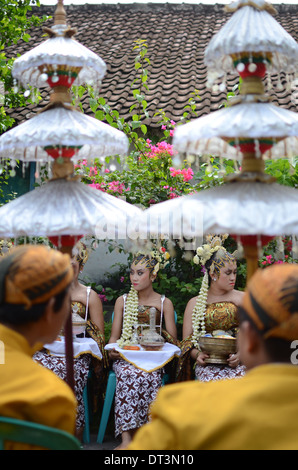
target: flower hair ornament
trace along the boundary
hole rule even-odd
[[[10,252],[14,246],[12,242],[8,240],[2,239],[0,239],[0,257],[4,256]]]
[[[197,349],[199,349],[198,338],[206,334],[205,321],[205,317],[208,293],[209,285],[209,275],[213,275],[215,273],[219,276],[221,268],[225,266],[226,263],[236,261],[235,253],[231,254],[223,247],[224,241],[228,238],[228,234],[222,235],[207,235],[206,238],[207,243],[197,248],[193,261],[195,264],[199,264],[206,269],[202,282],[200,291],[196,301],[196,303],[192,313],[192,326],[193,330],[192,337],[192,342]]]
[[[123,313],[123,325],[121,337],[117,342],[120,348],[130,343],[133,333],[134,328],[138,323],[138,312],[139,304],[138,293],[132,285],[127,296],[125,304],[125,310]],[[162,247],[158,248],[154,247],[149,254],[138,253],[133,256],[132,264],[139,264],[139,263],[149,270],[152,275],[156,276],[160,268],[164,268],[169,262],[170,254]]]
[[[89,253],[85,244],[80,241],[74,246],[72,253],[73,257],[77,260],[81,268],[85,265],[88,260],[89,256]]]

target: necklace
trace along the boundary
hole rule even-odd
[[[205,320],[205,316],[207,300],[208,292],[208,273],[206,272],[203,278],[201,287],[200,292],[197,298],[195,306],[192,313],[192,327],[193,331],[191,339],[196,349],[200,349],[198,342],[198,337],[206,335]]]
[[[123,324],[122,333],[120,338],[117,342],[120,348],[130,343],[133,332],[134,327],[138,322],[138,293],[132,285],[127,297],[125,305],[125,309],[123,312]]]

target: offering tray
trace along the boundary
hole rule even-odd
[[[206,364],[228,364],[227,360],[230,354],[235,354],[237,349],[236,339],[231,337],[217,337],[201,336],[199,339],[199,345],[202,351],[208,354],[210,356],[204,360]]]
[[[126,350],[119,347],[117,343],[111,343],[106,345],[105,348],[107,350],[112,350],[114,349],[119,352],[121,358],[132,364],[136,367],[144,371],[149,372],[159,369],[163,367],[176,356],[178,357],[181,353],[180,349],[176,346],[166,342],[162,346],[162,350],[148,351],[145,350],[141,344],[141,350]]]

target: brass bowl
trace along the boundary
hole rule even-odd
[[[235,338],[228,338],[206,337],[199,337],[199,345],[202,351],[209,355],[209,357],[205,359],[205,363],[210,364],[227,364],[227,360],[230,354],[236,353],[237,347]]]

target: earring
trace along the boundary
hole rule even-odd
[[[218,279],[214,278],[213,277],[213,281],[216,281]]]

